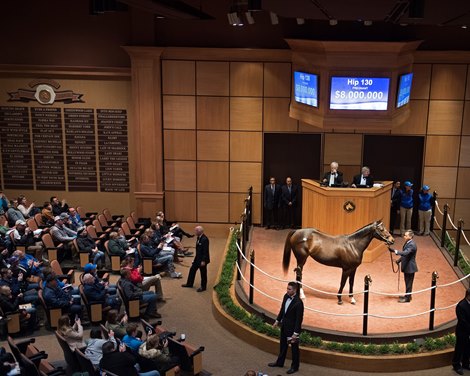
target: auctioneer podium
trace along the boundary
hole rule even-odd
[[[302,228],[314,228],[331,235],[340,235],[352,233],[366,225],[377,220],[382,220],[386,228],[389,229],[390,208],[392,181],[382,181],[383,187],[361,188],[339,188],[322,186],[316,181],[308,179],[302,179]],[[363,256],[363,262],[371,262],[386,250],[384,243],[373,239]]]

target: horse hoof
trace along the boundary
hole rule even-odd
[[[350,303],[354,305],[356,304],[356,300],[353,298],[352,297]]]
[[[343,301],[338,301],[338,305],[342,305],[343,303]]]

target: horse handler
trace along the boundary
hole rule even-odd
[[[280,347],[280,352],[276,361],[267,365],[270,367],[283,367],[287,353],[289,344],[291,344],[292,352],[292,362],[291,367],[287,370],[286,374],[293,374],[299,370],[300,357],[299,350],[299,336],[300,334],[304,311],[304,306],[302,301],[297,294],[299,287],[298,282],[289,282],[287,286],[287,290],[284,296],[279,313],[272,327],[281,326]]]

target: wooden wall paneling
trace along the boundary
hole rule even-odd
[[[361,134],[325,134],[324,139],[324,164],[329,164],[333,161],[339,162],[341,171],[341,165],[360,165],[362,162],[362,146],[363,142]]]
[[[197,129],[216,130],[229,130],[229,97],[215,97],[197,96]]]
[[[244,201],[248,194],[238,193],[230,193],[230,205],[229,203],[230,211],[230,215],[229,219],[230,223],[241,223],[241,215],[244,209]],[[261,199],[261,194],[257,193],[253,193],[253,198],[252,209],[253,223],[257,224],[261,224],[261,210],[262,206]]]
[[[196,191],[196,161],[170,161],[166,160],[165,163],[165,190],[180,191]]]
[[[469,199],[470,197],[470,168],[459,168],[458,171],[457,185],[457,189],[456,198],[462,198]]]
[[[236,132],[234,131],[230,133],[230,161],[239,161],[262,162],[262,142],[263,144],[262,132]]]
[[[429,99],[430,88],[431,82],[431,74],[432,64],[413,64],[413,77],[411,94],[410,99]]]
[[[470,101],[465,101],[464,104],[464,113],[462,129],[462,135],[470,135]]]
[[[196,64],[196,83],[197,95],[229,96],[229,62],[216,62],[198,61]]]
[[[219,192],[228,192],[229,188],[229,162],[219,162],[197,161],[197,188],[198,192],[204,191]]]
[[[429,101],[425,100],[412,100],[409,102],[410,108],[410,117],[402,124],[398,126],[393,128],[391,131],[392,134],[404,135],[408,134],[417,135],[425,135],[426,131],[428,116],[428,111]]]
[[[298,121],[294,119],[289,117],[289,108],[290,98],[264,98],[264,128],[263,126],[265,132],[275,131],[286,132],[297,132],[298,128]]]
[[[259,97],[263,96],[263,63],[239,62],[230,62],[230,96],[252,96]]]
[[[254,187],[253,188],[253,192],[257,193],[261,193],[261,180],[262,174],[261,163],[245,162],[230,162],[230,192],[237,193],[247,193],[250,186]]]
[[[468,65],[467,74],[466,87],[465,98],[466,100],[470,100],[470,64]]]
[[[197,222],[220,222],[225,223],[229,221],[229,193],[204,193],[198,192],[197,197],[198,202],[197,207]]]
[[[298,127],[298,131],[302,133],[318,133],[322,132],[322,129],[314,126],[310,124],[305,123],[301,121],[299,121]]]
[[[465,96],[465,89],[467,69],[467,65],[461,64],[434,64],[432,69],[431,92],[430,99],[441,100],[463,100]]]
[[[195,96],[175,96],[163,96],[163,125],[165,129],[195,129],[196,125],[196,111]]]
[[[470,200],[468,199],[456,199],[455,202],[455,213],[453,217],[454,219],[454,223],[456,223],[459,219],[463,219],[464,223],[464,228],[466,229],[470,228],[469,223],[470,225]],[[461,244],[465,244],[465,242],[461,242]]]
[[[221,131],[198,131],[197,138],[197,159],[200,160],[225,161],[229,161],[229,132]]]
[[[424,167],[424,176],[423,183],[430,186],[431,190],[438,192],[439,197],[446,197],[451,198],[455,197],[456,188],[457,172],[457,167]],[[419,189],[422,187],[415,187],[415,189]]]
[[[190,160],[196,160],[196,131],[190,130],[164,130],[164,143],[165,147],[164,152],[164,159]]]
[[[428,134],[455,135],[460,135],[462,122],[463,110],[464,101],[441,101],[431,100],[429,109],[428,130]]]
[[[176,221],[195,222],[196,220],[196,192],[175,192],[169,191],[165,193],[165,211],[166,217]]]
[[[426,140],[425,163],[426,166],[457,166],[459,161],[460,140],[460,136],[428,136]]]
[[[195,95],[195,61],[167,60],[162,60],[162,76],[163,86],[162,84],[163,94],[186,95]]]
[[[290,97],[291,91],[291,74],[291,63],[264,63],[264,97]]]
[[[262,130],[263,114],[263,98],[232,98],[230,100],[230,130],[249,130],[260,131]]]
[[[462,136],[461,139],[460,160],[459,166],[463,167],[470,167],[470,136]]]

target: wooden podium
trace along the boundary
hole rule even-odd
[[[337,188],[321,186],[318,182],[308,179],[302,179],[302,228],[314,228],[331,235],[340,235],[349,234],[370,223],[377,220],[382,220],[386,228],[389,229],[390,208],[392,181],[382,181],[383,187],[361,188]],[[364,253],[363,262],[373,262],[381,253],[386,251],[384,243],[374,239]]]

